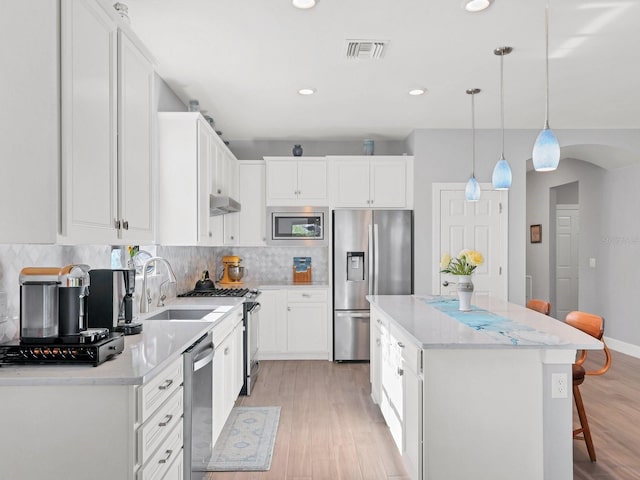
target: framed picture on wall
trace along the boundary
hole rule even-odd
[[[541,243],[542,239],[541,234],[541,224],[536,224],[538,225],[531,225],[530,228],[530,242],[533,243]]]

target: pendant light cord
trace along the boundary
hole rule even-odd
[[[500,56],[500,99],[501,119],[502,141],[502,157],[504,160],[504,140],[505,136],[504,125],[504,103],[503,80],[503,69],[504,53],[504,49],[503,52]]]
[[[472,177],[475,177],[475,114],[474,101],[475,93],[471,93],[472,127]]]
[[[546,65],[545,63],[546,71],[546,105],[545,124],[545,128],[549,130],[549,5],[547,1],[545,12],[545,53]]]

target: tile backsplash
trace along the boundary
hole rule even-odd
[[[177,278],[176,292],[181,293],[192,289],[204,270],[209,270],[212,279],[220,275],[222,271],[221,257],[227,255],[239,255],[242,259],[242,265],[246,267],[247,273],[244,280],[251,283],[275,285],[291,283],[292,277],[293,256],[312,256],[313,282],[328,283],[328,247],[182,247],[154,246],[140,248],[150,253],[166,258],[172,266]],[[88,264],[92,268],[111,268],[111,245],[84,245],[74,246],[19,244],[0,244],[0,292],[6,292],[8,321],[4,322],[0,311],[0,342],[16,336],[19,311],[19,274],[22,268],[29,266],[44,266],[53,267],[76,263]],[[152,294],[152,308],[156,306],[158,285],[164,279],[164,270],[160,265],[157,275],[149,279],[149,284]],[[134,303],[136,309],[139,304],[141,278],[136,278],[136,286],[138,290]]]

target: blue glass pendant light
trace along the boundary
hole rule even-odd
[[[543,129],[538,135],[534,144],[532,156],[534,169],[541,172],[557,170],[560,158],[560,149],[558,141],[554,133],[549,127],[549,82],[548,25],[548,12],[549,8],[547,3],[545,10],[546,54],[545,52],[546,64],[546,109],[545,124]]]
[[[493,171],[492,178],[493,187],[497,190],[507,190],[510,188],[512,180],[512,173],[509,164],[505,159],[504,154],[504,106],[503,83],[503,64],[504,56],[512,52],[512,47],[505,46],[494,49],[494,54],[500,56],[500,96],[501,118],[502,142],[502,151],[500,160],[496,164]]]
[[[480,186],[475,177],[475,115],[474,100],[475,94],[479,93],[482,90],[476,88],[466,90],[467,94],[471,95],[472,129],[472,173],[467,183],[465,190],[465,197],[467,201],[479,201],[481,193]]]

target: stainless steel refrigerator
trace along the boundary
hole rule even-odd
[[[333,215],[333,253],[334,361],[355,360],[370,360],[369,330],[369,305],[366,299],[367,294],[413,294],[413,212],[408,210],[334,210]]]

